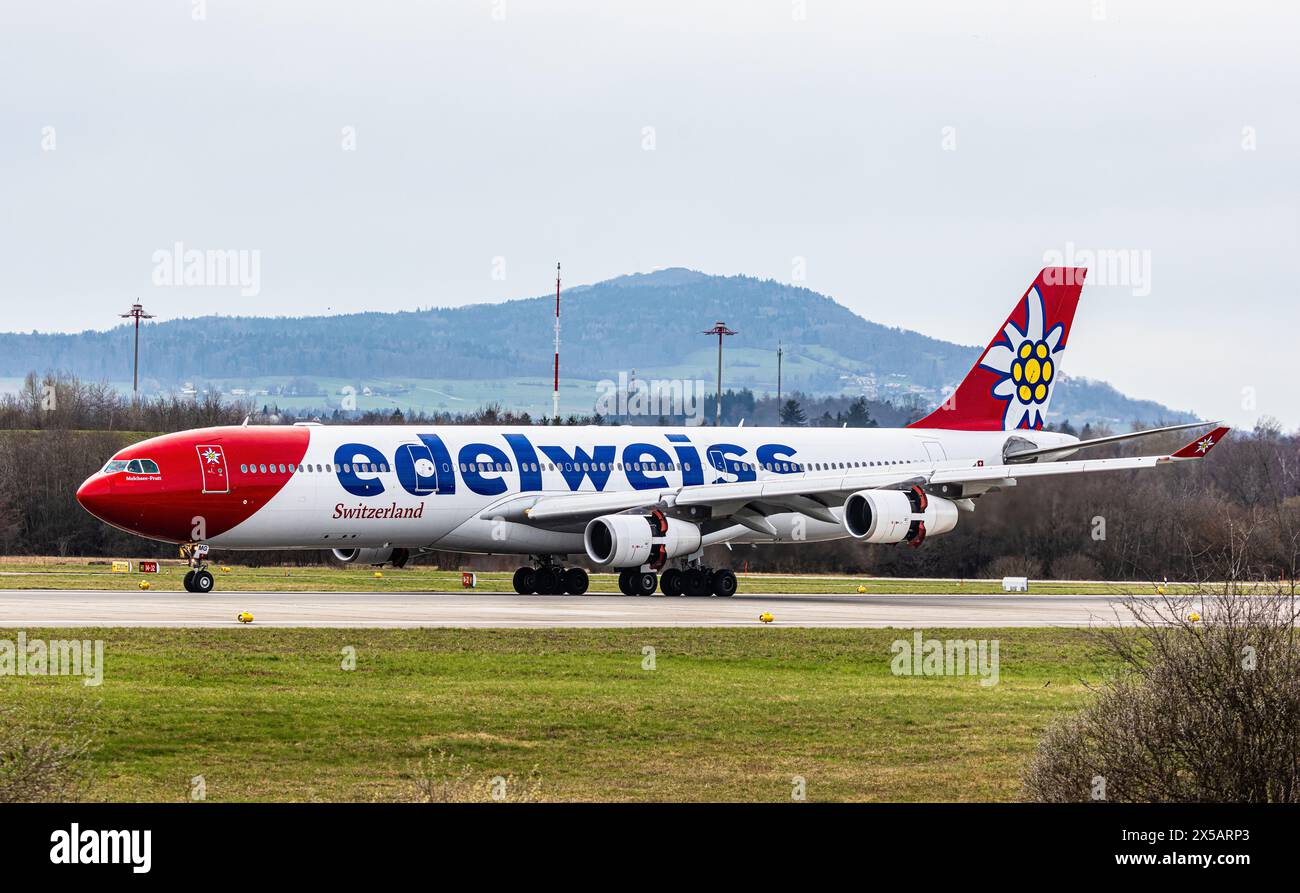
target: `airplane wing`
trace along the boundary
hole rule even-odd
[[[1220,427],[1171,454],[1126,458],[954,467],[944,464],[920,464],[875,470],[857,469],[833,473],[801,474],[760,481],[663,488],[633,492],[601,493],[539,494],[515,497],[482,513],[482,519],[496,518],[541,524],[577,522],[607,514],[650,508],[675,509],[688,515],[692,507],[708,507],[712,519],[728,518],[760,530],[763,523],[753,518],[778,511],[795,511],[835,524],[840,520],[829,510],[842,504],[849,495],[863,489],[905,489],[915,486],[964,484],[1014,486],[1016,479],[1144,468],[1204,457],[1231,430]]]
[[[1196,428],[1211,427],[1217,423],[1197,422],[1140,430],[1127,433],[1083,440],[1060,446],[1014,450],[1004,457],[1013,460],[1017,464],[1037,459],[1048,460],[1070,455],[1081,450],[1104,445],[1109,445],[1129,440]]]
[[[986,483],[1000,480],[1144,468],[1176,462],[1203,458],[1231,429],[1227,427],[1219,427],[1203,437],[1197,439],[1170,455],[1107,459],[1062,461],[1039,464],[1018,464],[939,469],[929,476],[930,484],[973,483]]]

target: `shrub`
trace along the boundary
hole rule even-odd
[[[1052,561],[1052,578],[1060,580],[1097,580],[1103,578],[1103,572],[1100,563],[1092,557],[1080,552],[1075,552]]]
[[[1009,576],[1026,576],[1030,578],[1043,578],[1043,562],[1031,557],[1022,555],[1007,555],[991,561],[985,568],[985,576],[992,579],[997,579]]]
[[[77,709],[59,717],[56,723],[33,723],[30,714],[22,714],[13,707],[0,708],[0,803],[65,801],[75,799],[87,779],[92,748],[84,714]],[[61,734],[56,736],[41,730],[46,725],[58,728]]]
[[[451,755],[442,751],[435,757],[431,751],[416,769],[401,799],[408,802],[433,803],[510,802],[539,802],[542,798],[540,793],[541,777],[535,767],[526,779],[520,781],[512,774],[503,776],[479,777],[469,764],[457,764]]]
[[[1120,802],[1300,802],[1300,645],[1296,638],[1297,603],[1294,592],[1257,593],[1228,591],[1191,598],[1133,599],[1124,605],[1137,629],[1117,627],[1097,633],[1104,653],[1118,662],[1119,672],[1105,682],[1090,705],[1048,728],[1023,780],[1027,799],[1050,802],[1101,800]]]

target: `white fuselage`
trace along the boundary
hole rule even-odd
[[[237,525],[208,539],[212,546],[240,549],[293,548],[430,548],[481,553],[574,554],[583,552],[582,524],[541,525],[524,522],[509,504],[527,495],[635,492],[832,473],[840,469],[905,469],[909,465],[950,468],[1001,464],[1007,439],[1017,437],[1039,446],[1069,445],[1075,438],[1041,431],[983,432],[918,429],[879,429],[548,426],[307,426],[311,436],[302,459],[286,459],[294,469],[273,497]],[[846,537],[843,526],[789,512],[767,517],[777,536],[736,525],[712,532],[705,542],[778,542],[790,539],[793,526],[799,524],[799,539],[813,541]],[[264,475],[248,470],[236,443],[226,449],[231,497]]]

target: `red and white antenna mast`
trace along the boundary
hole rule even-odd
[[[558,422],[560,417],[559,408],[559,366],[560,344],[560,291],[561,283],[560,276],[561,266],[557,261],[555,320],[554,332],[555,336],[554,357],[553,408],[553,418]]]

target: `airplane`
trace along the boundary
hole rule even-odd
[[[705,547],[718,544],[795,543],[850,538],[866,543],[918,547],[928,538],[950,532],[986,495],[1030,478],[1146,468],[1203,458],[1230,431],[1221,425],[1172,454],[1103,459],[1071,459],[1079,451],[1153,434],[1213,425],[1201,422],[1085,440],[1044,428],[1087,270],[1052,266],[1040,272],[954,393],[930,414],[906,428],[551,426],[325,426],[307,421],[284,426],[227,426],[160,435],[123,448],[82,484],[75,496],[86,511],[112,525],[147,538],[179,544],[190,565],[184,584],[190,593],[209,593],[215,583],[205,560],[210,549],[328,549],[342,563],[404,566],[413,553],[435,550],[528,556],[512,580],[518,594],[584,594],[589,576],[569,558],[581,554],[597,567],[619,571],[619,590],[627,596],[733,596],[738,585],[733,571],[704,564]]]

